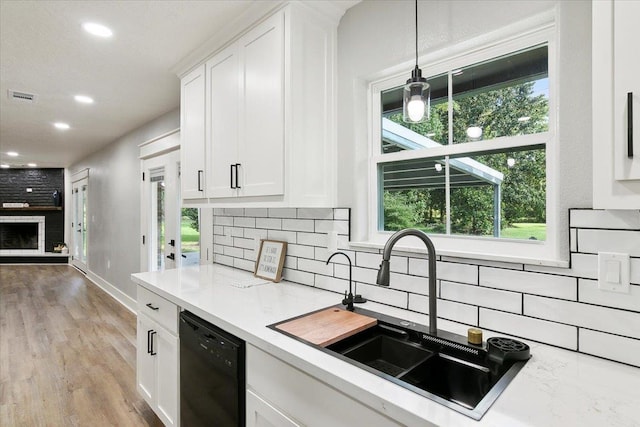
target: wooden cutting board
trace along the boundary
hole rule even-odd
[[[329,308],[309,315],[286,322],[280,324],[274,327],[290,334],[320,346],[325,347],[342,339],[355,334],[377,324],[377,319],[337,308]]]

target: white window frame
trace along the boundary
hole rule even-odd
[[[564,235],[559,231],[560,215],[557,202],[559,178],[558,164],[557,111],[558,95],[557,84],[558,80],[556,30],[555,23],[552,18],[543,23],[539,22],[529,28],[516,33],[510,28],[460,44],[457,48],[451,48],[423,57],[420,63],[424,76],[435,76],[545,43],[548,47],[549,127],[547,132],[534,134],[504,137],[489,140],[454,144],[420,150],[407,150],[383,155],[380,150],[381,136],[381,93],[386,90],[402,86],[407,78],[408,68],[400,73],[396,67],[393,73],[369,83],[369,120],[370,128],[368,193],[369,197],[368,212],[369,226],[367,243],[352,246],[378,247],[386,242],[393,232],[379,230],[379,211],[378,164],[383,163],[421,158],[439,158],[461,154],[470,155],[493,149],[505,149],[544,144],[546,149],[546,241],[539,241],[473,236],[430,234],[438,253],[447,256],[565,267],[569,264],[560,254],[560,242]],[[424,245],[416,239],[409,239],[403,239],[401,248],[409,252],[424,251]],[[451,92],[451,74],[449,74],[449,89]]]

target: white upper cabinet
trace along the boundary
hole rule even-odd
[[[640,2],[603,0],[593,2],[592,11],[592,57],[593,157],[593,207],[603,209],[640,209],[640,57],[637,52],[637,42],[640,38],[640,28],[637,21],[640,16]]]
[[[192,132],[183,133],[183,152],[192,153],[206,164],[182,162],[183,199],[196,199],[215,207],[265,206],[334,207],[336,200],[336,118],[335,93],[337,16],[324,15],[321,10],[306,3],[290,3],[245,31],[208,59],[202,66],[204,81],[201,85],[204,109],[193,99],[199,99],[195,93],[188,97],[193,72],[182,77],[182,126],[200,122],[190,116],[198,116],[206,130],[204,140],[187,136]],[[189,191],[198,182],[186,177],[201,177],[200,192]],[[202,176],[206,177],[206,185],[202,184]]]
[[[205,67],[203,65],[198,67],[181,79],[181,182],[182,198],[187,199],[196,199],[205,197],[205,156],[206,152],[205,147]]]

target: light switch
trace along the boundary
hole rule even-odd
[[[600,290],[622,293],[629,293],[630,269],[629,254],[621,253],[612,253],[598,252],[598,286]]]

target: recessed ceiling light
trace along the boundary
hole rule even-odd
[[[27,166],[31,167],[35,167],[38,165],[35,163],[28,163]]]
[[[77,95],[73,97],[77,102],[85,104],[92,104],[94,101],[91,97],[83,95]]]
[[[70,127],[67,123],[57,122],[53,124],[57,129],[64,130],[69,129]]]
[[[11,151],[9,152],[6,153],[6,154],[11,157],[17,157],[19,154],[17,152]]]
[[[0,164],[0,168],[1,168],[5,169],[11,167],[7,164]]]
[[[113,34],[112,30],[105,26],[100,24],[88,22],[82,25],[84,30],[93,35],[100,37],[107,38],[112,36]]]

